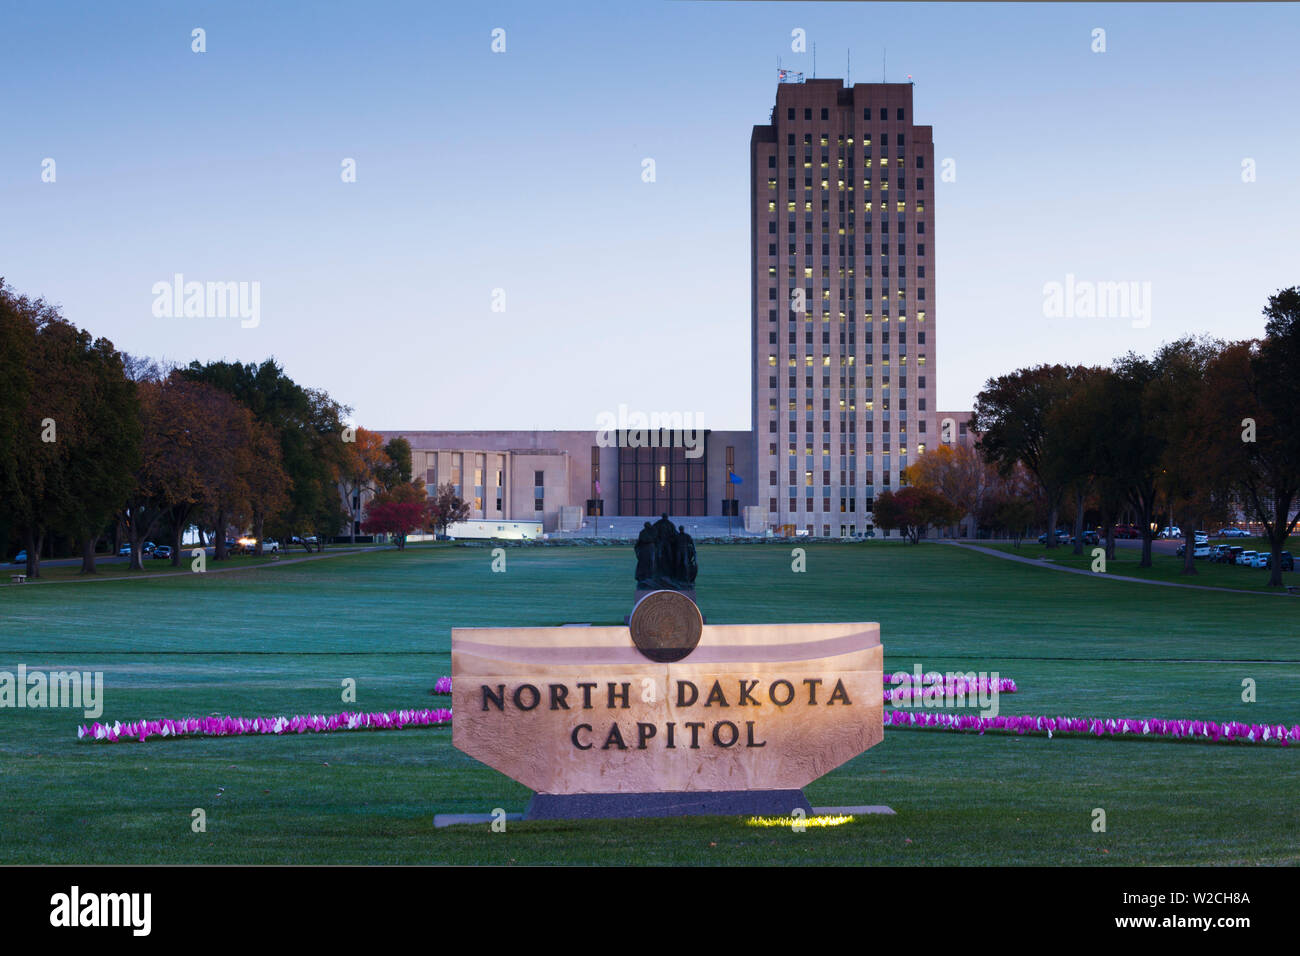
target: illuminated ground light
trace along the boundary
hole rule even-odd
[[[745,820],[747,826],[791,828],[798,827],[832,827],[850,823],[855,819],[852,815],[825,815],[823,816],[797,817],[786,816],[778,817],[750,817]]]

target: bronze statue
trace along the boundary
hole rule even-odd
[[[665,512],[654,524],[647,522],[640,533],[634,549],[637,557],[636,578],[638,588],[653,590],[663,589],[693,592],[698,571],[698,563],[693,539],[685,531],[684,526],[675,527]]]

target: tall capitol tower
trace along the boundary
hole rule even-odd
[[[790,526],[815,536],[860,534],[870,525],[874,496],[900,487],[901,472],[941,436],[935,407],[934,162],[932,127],[915,125],[911,83],[844,84],[838,78],[779,83],[770,125],[755,126],[751,137],[752,415],[757,504],[767,510],[770,527]]]

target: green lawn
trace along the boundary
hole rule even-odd
[[[1207,559],[1194,560],[1195,575],[1184,574],[1184,559],[1171,553],[1167,554],[1153,550],[1151,568],[1139,567],[1141,556],[1140,542],[1117,543],[1115,558],[1107,560],[1105,573],[1202,586],[1224,587],[1248,591],[1277,591],[1281,589],[1268,586],[1269,572],[1264,569],[1212,563]],[[1018,548],[1007,541],[981,541],[970,543],[1019,556],[1068,567],[1091,570],[1093,562],[1092,545],[1085,546],[1082,555],[1074,556],[1072,544],[1050,549],[1034,541],[1022,542]],[[1240,546],[1245,550],[1269,550],[1267,539],[1213,539],[1210,544],[1228,543]],[[1284,550],[1300,556],[1300,538],[1290,537]],[[1294,572],[1283,571],[1283,585],[1300,585],[1300,577]]]
[[[750,826],[740,819],[510,824],[503,835],[483,826],[433,829],[433,813],[523,811],[529,791],[451,748],[449,729],[113,744],[78,742],[79,711],[0,709],[0,863],[902,863],[1219,864],[1300,862],[1300,815],[1294,799],[1300,748],[888,731],[885,742],[807,788],[813,805],[888,804],[898,813],[801,833]],[[102,670],[107,684],[104,720],[224,713],[262,715],[341,711],[340,682],[354,677],[363,709],[439,706],[447,700],[429,695],[435,678],[448,673],[451,626],[619,622],[633,598],[631,547],[510,548],[506,574],[492,574],[489,549],[440,546],[368,553],[254,571],[0,589],[0,669]],[[1300,599],[1179,590],[1051,572],[944,545],[806,543],[807,573],[792,573],[789,547],[702,546],[699,600],[711,623],[841,620],[881,621],[887,668],[994,671],[1017,680],[1021,692],[1001,697],[1002,713],[1176,717],[1300,724]],[[1258,684],[1258,703],[1243,704],[1240,685],[1247,676]],[[207,811],[207,833],[191,833],[191,809]],[[1092,810],[1106,809],[1108,832],[1092,833]]]

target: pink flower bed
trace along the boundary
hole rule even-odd
[[[1293,726],[1193,720],[1019,716],[982,717],[975,714],[910,709],[884,711],[884,725],[901,729],[930,729],[982,734],[989,732],[1044,735],[1050,738],[1056,733],[1118,738],[1146,738],[1221,743],[1300,743],[1300,725]],[[244,718],[226,716],[92,724],[78,728],[78,739],[114,742],[172,737],[263,735],[279,735],[295,733],[324,733],[354,730],[383,730],[448,725],[452,719],[451,709],[424,709],[383,712],[346,712],[329,715],[308,715]],[[940,690],[934,683],[943,682],[944,692],[989,690],[989,680],[942,682],[929,682],[929,674],[921,686],[911,687],[908,680],[884,691],[885,704]],[[1017,689],[1014,680],[1002,679],[993,683],[999,693],[1014,693]],[[452,678],[444,676],[436,680],[434,693],[450,694]]]
[[[909,711],[891,710],[884,713],[884,725],[901,728],[929,728],[983,734],[990,731],[1023,734],[1044,734],[1050,738],[1056,733],[1083,734],[1100,737],[1144,737],[1194,740],[1199,742],[1278,743],[1285,747],[1290,741],[1300,743],[1300,725],[1293,726],[1190,720],[1091,718],[1026,716],[999,716],[995,717],[928,711]]]
[[[425,709],[382,712],[346,712],[329,715],[306,715],[244,718],[231,716],[151,720],[109,724],[96,723],[78,728],[78,738],[114,742],[134,739],[142,742],[151,738],[198,736],[279,735],[297,733],[324,733],[353,730],[387,730],[450,724],[452,715],[451,709]]]

